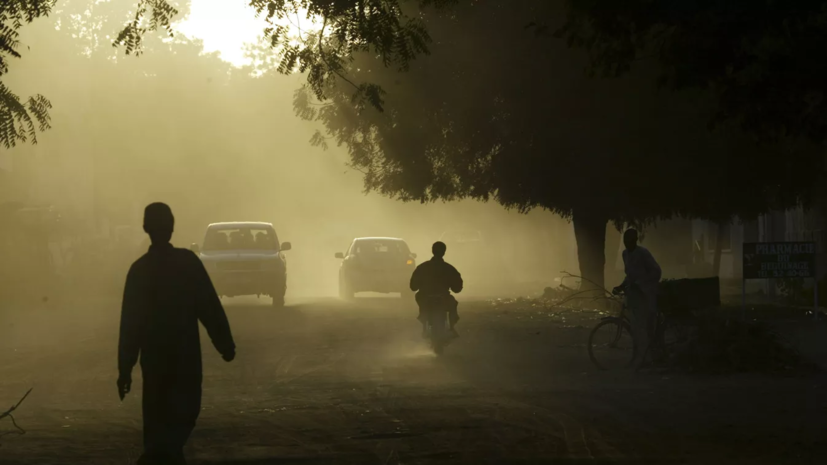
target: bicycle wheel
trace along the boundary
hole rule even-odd
[[[588,345],[589,355],[591,360],[598,369],[605,370],[621,369],[630,367],[634,360],[636,349],[630,327],[626,321],[618,318],[609,318],[600,322],[591,332]]]

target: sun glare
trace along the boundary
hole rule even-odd
[[[202,40],[204,45],[204,51],[208,53],[218,52],[222,59],[236,66],[242,66],[252,63],[244,54],[244,45],[260,41],[264,30],[268,25],[263,18],[256,18],[254,9],[243,0],[192,0],[190,14],[174,26],[177,31],[187,36]],[[283,25],[291,29],[290,36],[297,35],[299,31],[295,24],[298,18],[291,21],[283,21]],[[307,15],[300,15],[300,19],[304,20]]]

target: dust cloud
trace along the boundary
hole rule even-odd
[[[38,141],[0,151],[0,401],[9,405],[31,392],[11,424],[0,407],[0,461],[3,465],[133,463],[141,448],[141,416],[163,418],[179,404],[158,402],[160,391],[179,391],[199,422],[184,452],[197,463],[260,464],[300,460],[307,463],[506,463],[554,460],[630,463],[676,456],[682,463],[716,463],[715,458],[744,455],[786,464],[792,458],[827,456],[823,403],[827,380],[798,375],[770,339],[738,339],[735,346],[714,343],[734,366],[743,347],[784,362],[783,375],[770,378],[706,377],[658,370],[647,376],[598,370],[590,365],[592,327],[609,322],[625,329],[625,321],[606,320],[606,309],[508,297],[540,295],[547,286],[557,286],[563,270],[580,273],[573,227],[567,220],[542,209],[520,214],[493,202],[406,203],[364,191],[362,173],[348,167],[348,150],[327,139],[328,150],[310,144],[321,128],[296,117],[292,100],[306,77],[281,75],[269,68],[273,53],[261,44],[248,47],[253,64],[236,67],[184,35],[146,37],[145,54],[134,58],[111,46],[113,36],[134,13],[135,0],[60,0],[52,14],[21,28],[21,58],[2,82],[22,97],[40,93],[52,100],[52,129],[38,134]],[[227,343],[211,347],[217,333],[229,333],[214,304],[211,331],[173,333],[144,315],[121,320],[121,301],[128,268],[150,245],[141,223],[146,204],[168,203],[177,219],[172,244],[185,248],[202,243],[209,223],[239,221],[273,223],[280,242],[288,242],[286,301],[281,301],[281,282],[268,281],[268,297],[240,296],[221,300],[239,353]],[[421,262],[430,258],[431,244],[439,239],[448,245],[446,258],[464,277],[456,332],[442,341],[416,319],[418,307],[410,295],[340,296],[338,257],[356,237],[401,237]],[[536,127],[560,121],[569,133],[563,145],[585,143],[584,153],[625,155],[660,144],[677,147],[672,134],[637,122],[650,105],[636,103],[628,114],[617,101],[635,98],[616,81],[581,102],[585,81],[571,78],[573,92],[561,100],[579,112],[576,119],[561,111]],[[711,274],[692,220],[676,220],[648,229],[645,241],[668,278],[686,276],[689,264]],[[191,282],[178,278],[203,271],[194,260],[174,273],[160,266],[164,286],[154,285],[140,296],[176,295]],[[606,285],[618,284],[623,277],[620,233],[610,225],[605,239]],[[148,322],[139,370],[120,336]],[[806,347],[823,346],[824,331],[807,319]],[[621,173],[597,169],[601,177],[584,177],[582,193],[611,176],[628,183]],[[620,150],[604,150],[638,134],[647,138]],[[169,370],[150,366],[166,359],[187,361]],[[548,175],[548,183],[581,173],[562,170]],[[556,78],[534,73],[551,84],[540,90],[552,96]],[[200,280],[200,300],[214,299],[210,289]],[[180,317],[168,311],[177,301],[152,315]],[[622,330],[614,330],[609,348],[615,349]],[[635,122],[628,133],[614,118]],[[514,53],[492,42],[493,53]],[[601,138],[591,127],[608,127]],[[719,253],[725,229],[715,239]],[[157,355],[143,360],[149,346]]]
[[[126,57],[110,46],[111,35],[128,12],[128,2],[102,2],[91,7],[83,0],[62,1],[58,13],[25,27],[21,40],[31,49],[8,76],[8,84],[23,96],[41,92],[53,102],[52,129],[40,135],[38,145],[24,144],[0,154],[4,168],[3,194],[5,233],[4,300],[21,294],[31,301],[44,302],[68,296],[106,298],[120,294],[129,264],[144,252],[149,243],[141,228],[143,206],[156,200],[170,204],[177,219],[173,243],[181,248],[202,242],[207,224],[224,221],[261,221],[274,223],[280,241],[293,243],[288,253],[288,298],[336,296],[339,261],[333,254],[345,251],[353,238],[363,236],[403,237],[421,261],[430,258],[430,244],[441,239],[449,244],[448,258],[466,277],[468,295],[537,292],[547,285],[563,270],[576,268],[574,240],[570,223],[548,212],[536,211],[526,215],[505,211],[499,205],[470,202],[427,204],[405,203],[363,192],[361,173],[347,169],[347,152],[330,141],[326,151],[308,143],[318,127],[297,118],[292,109],[292,93],[302,85],[301,76],[287,77],[253,66],[233,67],[214,54],[203,54],[201,42],[183,37],[148,37],[144,56]],[[466,235],[476,238],[472,246],[454,248]]]

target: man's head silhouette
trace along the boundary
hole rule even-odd
[[[163,203],[157,202],[149,205],[145,208],[143,229],[149,235],[153,244],[164,244],[170,241],[174,228],[174,217],[169,206]]]
[[[432,248],[432,252],[434,257],[440,258],[444,257],[445,253],[446,253],[447,247],[443,242],[437,242],[433,244]]]
[[[633,250],[637,247],[638,243],[639,235],[637,230],[633,229],[629,229],[624,232],[623,239],[624,244],[627,250]]]

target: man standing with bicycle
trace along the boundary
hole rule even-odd
[[[621,291],[625,291],[631,321],[633,336],[637,346],[637,359],[634,367],[639,368],[643,363],[654,335],[657,318],[657,301],[658,287],[662,272],[660,267],[649,250],[638,245],[638,232],[634,229],[630,229],[624,232],[623,238],[625,249],[622,254],[626,276],[621,285],[613,289],[613,293],[617,294]]]

